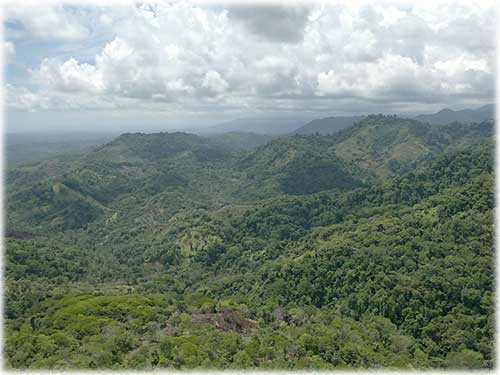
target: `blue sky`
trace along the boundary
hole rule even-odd
[[[478,106],[492,102],[494,97],[495,19],[494,2],[355,2],[308,3],[304,5],[233,5],[201,7],[193,3],[157,0],[137,1],[8,1],[4,8],[5,39],[4,43],[7,121],[8,131],[43,130],[156,130],[210,125],[235,118],[273,113],[307,112],[319,116],[376,113],[426,113],[446,107],[456,109]]]

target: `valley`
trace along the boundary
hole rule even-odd
[[[392,369],[458,368],[488,369],[494,367],[494,247],[494,188],[493,155],[495,138],[493,121],[436,124],[392,116],[367,115],[332,132],[316,130],[309,134],[270,135],[237,133],[203,136],[186,133],[127,133],[73,156],[55,156],[9,168],[6,174],[5,305],[6,362],[11,368],[98,369],[210,368],[329,369],[377,368]]]

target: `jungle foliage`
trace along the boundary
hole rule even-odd
[[[231,146],[228,137],[219,140],[182,133],[126,134],[80,157],[55,158],[10,169],[7,176],[6,227],[5,353],[8,367],[69,369],[92,368],[273,368],[277,369],[388,368],[494,368],[494,265],[493,123],[433,125],[387,116],[367,116],[351,127],[330,135],[298,135],[255,141],[252,147]]]

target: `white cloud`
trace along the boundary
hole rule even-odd
[[[432,72],[420,66],[414,61],[407,57],[388,55],[373,63],[363,64],[344,64],[339,69],[318,73],[318,96],[348,96],[366,99],[375,98],[379,100],[385,98],[393,100],[408,100],[408,97],[420,96],[425,97],[436,93],[436,82]]]
[[[6,103],[7,107],[20,110],[32,110],[43,106],[42,102],[39,97],[27,89],[21,87],[17,87],[7,84],[5,94]]]
[[[69,41],[81,40],[89,36],[90,32],[84,21],[87,13],[83,10],[79,10],[73,7],[64,6],[63,3],[36,1],[7,1],[4,7],[4,16],[6,20],[15,20],[21,23],[29,33],[38,38],[45,39],[57,39]]]
[[[39,69],[35,74],[35,78],[42,86],[63,92],[80,92],[78,91],[88,92],[93,94],[102,92],[104,88],[101,72],[97,70],[95,66],[79,62],[71,58],[60,65],[57,61],[46,59],[43,60]]]
[[[206,73],[201,86],[206,89],[207,89],[210,94],[217,95],[224,93],[228,86],[228,83],[223,79],[221,77],[219,73],[211,70]]]
[[[4,55],[4,62],[7,64],[12,64],[15,62],[16,56],[16,51],[14,43],[10,42],[11,41],[8,41],[4,42],[4,51],[3,49]]]
[[[467,71],[479,71],[487,74],[491,73],[491,69],[487,61],[483,59],[479,59],[468,57],[464,54],[457,57],[456,58],[443,61],[439,61],[435,63],[435,67],[444,75],[451,77],[463,74]]]
[[[18,20],[38,38],[83,39],[93,32],[90,14],[95,15],[95,23],[110,29],[113,35],[102,47],[93,61],[79,61],[74,58],[59,59],[53,58],[42,59],[32,76],[40,88],[30,92],[47,106],[68,106],[84,108],[106,106],[193,111],[211,109],[245,108],[268,109],[330,109],[334,106],[354,107],[360,103],[414,103],[418,105],[457,96],[491,98],[493,94],[493,60],[492,8],[475,6],[468,3],[406,6],[360,4],[335,4],[296,8],[275,6],[269,7],[198,7],[186,2],[166,2],[157,0],[144,2],[137,6],[131,2],[103,7],[66,7],[57,2],[48,7],[47,15],[37,18],[40,8],[32,4],[9,8],[8,16]],[[14,102],[24,105],[36,102],[27,92],[17,91],[22,98]]]
[[[228,14],[231,20],[241,23],[251,34],[268,41],[288,43],[297,43],[303,40],[304,29],[308,21],[310,8],[305,6],[298,6],[290,5],[286,6],[272,4],[268,5],[233,5],[228,8]]]

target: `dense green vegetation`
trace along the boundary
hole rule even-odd
[[[493,259],[493,122],[433,126],[388,116],[369,116],[358,123],[331,136],[297,135],[273,139],[257,147],[243,147],[243,138],[233,135],[220,140],[181,133],[126,134],[82,157],[49,160],[12,169],[7,176],[6,303],[6,361],[10,368],[254,368],[494,368]],[[239,147],[230,145],[229,138],[236,137]]]
[[[273,137],[273,136],[248,132],[238,132],[234,131],[215,135],[211,135],[210,138],[214,143],[220,146],[233,151],[246,150],[250,150],[256,147],[264,145],[268,143]]]

